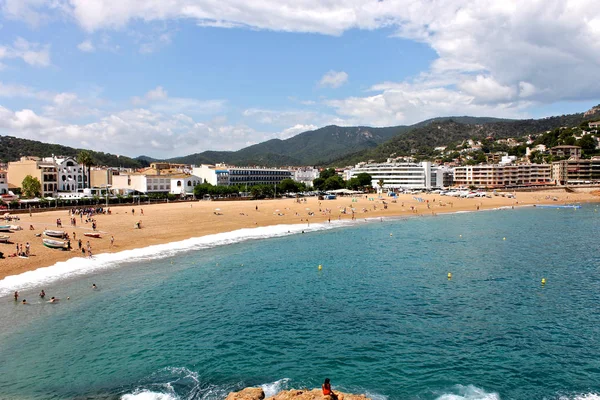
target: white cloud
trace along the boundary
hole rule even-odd
[[[159,86],[154,89],[147,92],[145,96],[146,100],[157,100],[166,99],[168,96],[166,90],[161,86]]]
[[[50,57],[50,45],[41,45],[37,43],[30,42],[23,38],[19,37],[14,41],[13,46],[0,45],[0,59],[21,59],[26,63],[32,66],[39,67],[46,67],[51,64]]]
[[[297,124],[293,126],[285,129],[281,131],[277,136],[281,139],[287,139],[297,135],[304,132],[314,130],[319,128],[315,125],[309,124]]]
[[[322,77],[319,83],[320,86],[325,87],[337,88],[341,86],[347,82],[348,78],[348,74],[343,71],[338,72],[336,71],[330,70]]]
[[[95,51],[95,47],[91,41],[92,40],[86,40],[82,42],[77,46],[80,51],[87,52],[93,52]]]

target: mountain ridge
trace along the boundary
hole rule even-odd
[[[413,124],[388,127],[353,126],[347,127],[332,125],[304,132],[287,139],[273,139],[246,147],[236,151],[216,151],[210,150],[178,157],[160,159],[144,155],[133,158],[106,153],[91,151],[95,164],[116,167],[140,168],[156,161],[161,161],[186,164],[207,164],[224,163],[240,165],[275,166],[301,166],[305,165],[342,167],[370,159],[382,160],[393,155],[406,155],[414,151],[426,154],[434,147],[448,145],[461,140],[491,136],[496,138],[519,137],[528,134],[536,134],[565,126],[576,126],[587,120],[600,119],[600,104],[584,113],[572,114],[535,119],[518,120],[489,117],[456,116],[452,117],[436,117]],[[43,157],[55,154],[75,157],[82,150],[66,146],[0,135],[0,161],[5,162],[18,160],[23,154]]]

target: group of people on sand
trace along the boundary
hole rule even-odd
[[[45,302],[52,303],[56,303],[60,301],[60,299],[56,297],[53,296],[48,300]],[[46,292],[42,289],[39,294],[40,299],[45,300],[46,296]],[[15,290],[14,295],[14,300],[15,302],[19,302],[19,292]],[[26,299],[22,299],[20,304],[30,304]],[[91,287],[94,290],[98,290],[97,284],[93,283]],[[70,296],[65,299],[70,300]]]
[[[24,248],[22,242],[21,244],[17,243],[16,246],[16,252],[12,254],[8,255],[8,257],[23,257],[28,258],[30,255],[30,243],[26,241],[25,248]]]

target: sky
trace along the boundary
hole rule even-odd
[[[0,0],[0,134],[129,156],[174,157],[210,150],[235,150],[271,139],[285,139],[300,133],[328,125],[396,126],[412,124],[432,117],[460,115],[518,118],[537,118],[585,111],[600,102],[600,1],[594,0],[95,0]]]

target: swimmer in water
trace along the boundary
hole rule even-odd
[[[50,297],[52,298],[47,302],[50,303],[55,303],[59,301],[59,299],[54,297]]]
[[[40,292],[39,297],[43,299],[45,296],[45,292],[44,290],[40,290],[42,291]]]
[[[98,289],[95,283],[92,284],[92,289],[94,289],[94,290]]]
[[[23,299],[22,302],[22,304],[27,304],[27,305],[30,303],[27,303],[26,299]]]

